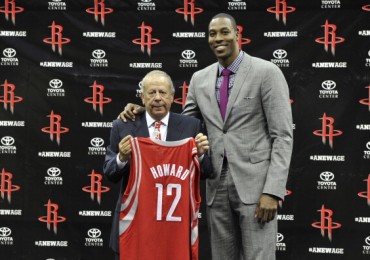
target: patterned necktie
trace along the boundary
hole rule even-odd
[[[161,122],[160,121],[156,121],[154,124],[154,137],[159,140],[161,140],[161,136],[160,131]]]
[[[228,92],[229,80],[229,76],[232,72],[231,71],[227,69],[223,69],[222,73],[223,77],[222,83],[219,91],[220,99],[220,110],[223,121],[224,120],[227,106],[228,98]]]

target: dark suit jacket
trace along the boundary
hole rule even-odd
[[[108,147],[103,168],[103,172],[107,179],[115,183],[122,181],[119,196],[114,213],[110,241],[110,246],[115,252],[119,252],[119,218],[122,196],[127,185],[130,169],[130,163],[128,163],[120,170],[117,168],[116,157],[118,153],[118,145],[122,138],[128,135],[132,135],[134,137],[149,137],[149,133],[146,120],[145,113],[136,116],[136,120],[125,123],[119,119],[113,121],[110,138],[110,143]],[[199,120],[195,118],[170,112],[166,141],[175,141],[190,137],[194,137],[201,131],[201,124]],[[201,178],[208,178],[212,173],[212,167],[209,157],[205,154],[201,163]]]

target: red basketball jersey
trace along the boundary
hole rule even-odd
[[[120,238],[120,260],[198,260],[198,215],[200,203],[200,172],[196,146],[193,138],[189,138],[178,141],[169,142],[140,137],[131,139],[131,145],[132,151],[129,182],[122,199],[119,228]]]

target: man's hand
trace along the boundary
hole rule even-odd
[[[199,133],[195,138],[195,140],[198,152],[198,157],[202,156],[203,154],[207,152],[209,148],[209,144],[207,136],[202,134],[203,133]]]
[[[145,110],[145,108],[139,105],[131,103],[129,103],[125,106],[124,111],[121,112],[117,118],[117,119],[121,119],[125,122],[127,122],[127,119],[129,119],[133,121],[135,121],[135,115],[143,113]]]
[[[255,215],[256,219],[257,217],[258,222],[262,224],[267,223],[272,220],[273,220],[277,212],[278,202],[278,200],[274,197],[267,194],[262,194],[256,208]]]
[[[132,137],[131,135],[127,135],[122,139],[118,145],[119,151],[119,160],[122,162],[128,161],[129,157],[130,159],[131,151],[130,138]]]

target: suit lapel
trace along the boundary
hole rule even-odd
[[[135,137],[149,137],[149,133],[146,120],[145,113],[143,113],[142,116],[138,117],[137,118],[133,123],[133,127],[131,131],[131,135]]]
[[[181,121],[179,117],[174,114],[170,112],[167,130],[167,134],[166,141],[174,141],[179,140],[183,131],[183,129],[181,126]]]
[[[225,121],[227,120],[228,116],[229,115],[234,103],[239,95],[239,93],[244,83],[245,85],[247,75],[250,68],[251,61],[251,57],[246,53],[244,53],[244,57],[237,72],[233,87],[230,95],[228,101],[227,109],[225,115]]]
[[[219,105],[216,96],[216,87],[215,89],[217,79],[218,77],[218,63],[214,63],[212,67],[210,69],[209,73],[206,74],[209,75],[205,79],[207,86],[207,87],[206,91],[209,96],[210,103],[211,101],[210,107],[214,108],[218,108],[214,110],[214,114],[218,121],[223,122],[219,108]]]

